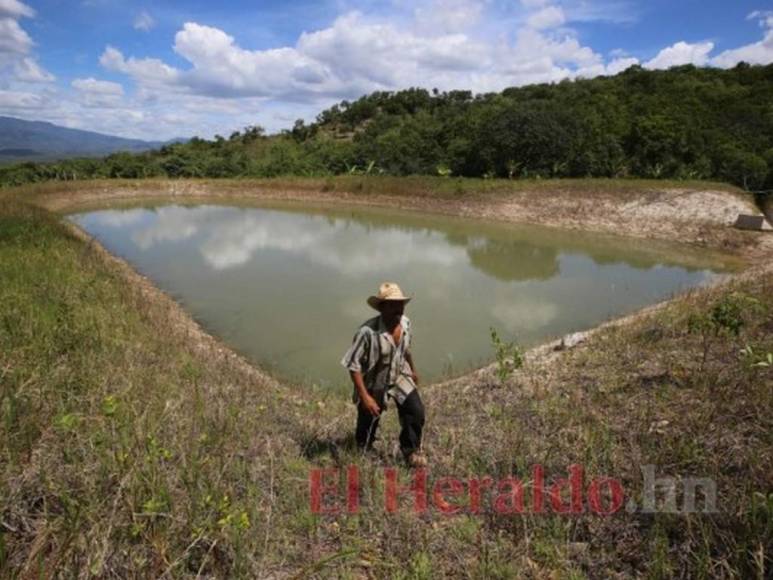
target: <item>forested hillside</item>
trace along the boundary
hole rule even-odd
[[[345,101],[320,113],[312,124],[298,120],[292,128],[270,137],[257,125],[211,141],[195,138],[188,143],[168,145],[155,152],[111,155],[101,160],[70,160],[52,164],[26,163],[0,169],[0,182],[5,186],[52,179],[172,177],[261,177],[355,173],[413,174],[510,178],[561,177],[636,177],[686,179],[719,179],[753,190],[773,187],[773,66],[751,66],[743,63],[730,70],[686,66],[653,72],[635,66],[615,76],[505,89],[502,93],[475,95],[468,91],[445,92],[410,89],[394,93],[377,92],[352,102]]]

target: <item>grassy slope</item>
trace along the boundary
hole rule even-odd
[[[320,191],[330,191],[397,196],[426,196],[437,198],[479,197],[524,192],[568,193],[585,197],[594,194],[612,194],[619,197],[638,197],[643,191],[670,189],[689,189],[723,191],[746,198],[742,190],[726,183],[699,181],[681,181],[633,179],[597,179],[491,180],[468,178],[446,178],[419,176],[400,177],[382,176],[345,175],[325,178],[285,177],[266,179],[128,180],[97,180],[70,182],[46,182],[13,188],[13,192],[29,196],[84,191],[124,188],[128,190],[152,188],[153,184],[180,184],[183,188],[188,184],[215,184],[222,191],[266,188],[275,190]]]
[[[169,335],[168,312],[147,302],[90,248],[69,235],[53,216],[13,202],[4,202],[0,211],[0,304],[0,376],[2,380],[2,544],[2,568],[31,571],[65,565],[98,574],[143,569],[154,575],[179,566],[189,570],[264,565],[258,554],[265,543],[265,522],[275,505],[287,500],[302,506],[306,488],[292,485],[279,497],[272,495],[272,482],[305,478],[306,466],[297,459],[295,413],[279,412],[293,399],[291,390],[279,394],[238,371],[221,358],[204,359],[187,345],[184,336]],[[281,540],[270,544],[272,554],[279,559],[284,550]]]
[[[641,490],[640,464],[656,464],[659,476],[680,474],[713,477],[718,483],[720,515],[633,514],[564,516],[416,516],[407,507],[388,517],[378,508],[383,485],[380,468],[393,463],[390,457],[357,457],[346,438],[354,409],[329,395],[264,384],[223,359],[194,350],[185,336],[171,331],[170,312],[148,301],[97,253],[67,233],[51,214],[8,199],[0,202],[0,382],[0,568],[2,575],[32,574],[57,568],[99,575],[236,575],[303,574],[506,577],[515,574],[537,577],[560,571],[563,576],[649,575],[663,577],[688,571],[709,576],[749,576],[771,568],[769,547],[773,542],[773,399],[771,367],[753,367],[738,352],[748,344],[757,353],[773,352],[773,275],[769,272],[731,288],[694,292],[628,327],[604,330],[580,347],[545,363],[532,363],[503,384],[488,376],[424,389],[429,413],[427,448],[433,459],[432,475],[513,474],[527,478],[531,464],[544,464],[550,477],[564,477],[569,463],[582,462],[589,474],[619,477],[635,499]],[[359,464],[366,484],[360,516],[311,516],[308,506],[308,470],[313,466]],[[718,304],[734,304],[731,290],[742,293],[741,334],[689,331]],[[388,442],[394,442],[397,426],[392,411],[385,424]]]

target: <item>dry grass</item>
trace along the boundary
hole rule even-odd
[[[2,202],[2,316],[0,327],[0,374],[2,378],[2,540],[3,569],[27,575],[37,570],[70,569],[97,575],[124,576],[129,569],[157,576],[166,570],[271,570],[296,550],[281,536],[266,537],[266,526],[276,505],[286,501],[304,505],[306,466],[293,439],[310,404],[295,391],[258,378],[231,359],[202,349],[183,333],[174,331],[176,312],[132,286],[95,249],[72,237],[53,216],[25,205]],[[277,482],[283,482],[282,496],[277,496]],[[249,531],[262,530],[260,539]],[[255,560],[261,551],[268,557]]]
[[[570,463],[584,464],[588,478],[601,474],[621,480],[629,498],[642,499],[641,465],[655,465],[658,475],[710,477],[717,482],[719,514],[618,513],[614,515],[492,514],[444,516],[435,509],[418,516],[405,504],[396,515],[383,513],[383,466],[395,466],[392,450],[397,428],[393,411],[387,416],[380,455],[363,457],[352,450],[349,436],[355,410],[338,396],[277,383],[220,353],[216,344],[192,340],[175,306],[131,282],[116,262],[72,234],[52,214],[19,201],[0,200],[0,506],[0,568],[3,576],[208,577],[592,577],[628,576],[763,577],[769,573],[773,530],[773,369],[758,365],[773,348],[773,275],[770,270],[740,278],[730,286],[694,291],[628,325],[604,329],[573,350],[530,359],[524,368],[502,383],[490,371],[422,390],[429,413],[426,446],[432,461],[430,478],[516,475],[528,482],[533,464],[544,465],[548,481],[565,476]],[[363,486],[359,515],[314,515],[309,510],[308,479],[310,468],[358,465]],[[718,310],[725,325],[741,324],[737,333],[710,324]]]
[[[687,190],[705,190],[726,192],[744,199],[750,197],[736,187],[726,183],[699,181],[628,179],[526,179],[520,180],[428,177],[424,176],[393,177],[387,176],[353,176],[343,175],[326,178],[296,178],[290,177],[263,179],[192,179],[98,180],[67,182],[45,182],[18,187],[8,190],[30,197],[73,192],[115,190],[119,189],[141,191],[147,189],[176,188],[182,191],[187,188],[208,187],[225,192],[242,193],[246,190],[297,191],[329,193],[333,192],[366,195],[382,195],[447,199],[469,199],[488,198],[523,192],[563,195],[567,194],[582,197],[601,195],[625,199],[640,198],[642,192],[656,192],[670,189]]]
[[[534,361],[503,385],[490,372],[475,380],[432,389],[426,395],[432,409],[430,441],[454,440],[452,447],[435,451],[439,471],[457,473],[474,463],[485,473],[517,473],[526,478],[530,465],[541,464],[556,477],[566,477],[566,467],[574,462],[585,466],[586,481],[595,475],[615,477],[621,481],[628,497],[642,501],[642,466],[653,465],[658,477],[709,477],[717,484],[719,514],[664,514],[620,513],[613,517],[537,518],[529,523],[498,520],[515,545],[525,546],[556,525],[561,529],[547,557],[527,552],[522,555],[540,561],[544,571],[573,568],[591,576],[627,575],[727,577],[761,577],[770,570],[773,535],[773,440],[773,367],[753,365],[773,351],[773,270],[765,273],[724,287],[695,291],[630,324],[606,328],[575,349]],[[725,312],[727,304],[740,304],[738,336],[724,328],[697,329],[695,321],[711,320],[714,312]],[[574,553],[578,542],[584,545],[582,554]],[[752,354],[741,354],[750,345]]]

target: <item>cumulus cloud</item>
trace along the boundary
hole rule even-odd
[[[78,93],[79,102],[86,107],[103,108],[114,108],[123,106],[122,98],[124,94],[123,87],[118,83],[91,78],[79,78],[72,81],[71,85]]]
[[[263,50],[249,50],[241,47],[234,37],[215,27],[188,21],[175,36],[173,50],[190,64],[187,68],[176,68],[157,59],[126,58],[117,48],[107,47],[100,60],[105,68],[131,75],[142,88],[154,87],[188,94],[220,98],[256,98],[303,102],[319,102],[325,99],[353,98],[375,90],[392,90],[412,86],[449,90],[466,89],[483,92],[534,82],[552,81],[574,76],[582,69],[603,63],[603,58],[587,46],[583,46],[571,31],[549,31],[567,22],[564,14],[558,6],[530,2],[528,23],[516,33],[513,42],[483,40],[466,30],[480,14],[485,3],[473,0],[434,0],[433,4],[421,6],[414,11],[418,27],[402,27],[390,21],[374,20],[356,11],[339,16],[329,27],[301,34],[295,45]],[[434,33],[424,33],[419,21],[424,12],[437,5],[449,7],[454,15]]]
[[[22,55],[28,53],[34,44],[29,36],[21,27],[17,21],[11,18],[2,18],[0,21],[0,56],[5,55]]]
[[[17,0],[0,0],[0,18],[8,18],[17,19],[23,17],[35,17],[35,11],[30,7]]]
[[[44,70],[30,54],[34,46],[33,40],[18,22],[22,18],[33,18],[36,13],[31,7],[17,0],[0,0],[0,81],[30,83],[50,82],[54,80],[54,75]]]
[[[754,11],[748,15],[747,20],[757,20],[764,31],[762,40],[736,48],[726,50],[717,55],[712,57],[710,53],[714,50],[715,45],[710,41],[692,44],[682,41],[662,50],[651,60],[643,65],[651,69],[663,69],[678,65],[691,64],[698,66],[710,65],[722,68],[732,68],[740,62],[763,65],[773,63],[773,11]]]
[[[116,96],[121,96],[124,94],[123,87],[118,83],[98,80],[92,77],[88,78],[79,78],[72,81],[71,86],[77,90],[85,93]]]
[[[639,59],[632,57],[623,57],[619,58],[616,58],[607,65],[606,66],[605,74],[610,75],[615,75],[626,70],[631,67],[639,64]]]
[[[45,70],[32,58],[28,57],[24,57],[14,63],[14,68],[15,78],[21,82],[32,83],[51,82],[55,80],[54,75]]]
[[[107,47],[99,61],[106,69],[130,74],[140,85],[163,86],[186,93],[222,98],[247,97],[279,98],[303,101],[322,98],[350,98],[370,91],[425,84],[432,81],[443,87],[456,73],[476,71],[490,59],[490,48],[462,33],[450,33],[426,38],[390,24],[366,21],[360,13],[354,12],[338,18],[329,28],[301,34],[295,46],[253,51],[241,48],[232,36],[217,28],[189,22],[175,36],[174,51],[190,63],[189,69],[178,69],[155,59],[126,58],[117,48]],[[470,79],[462,77],[456,81],[454,88],[470,83]]]
[[[188,65],[174,66],[156,58],[136,58],[108,45],[99,60],[105,69],[129,75],[137,84],[136,97],[145,106],[175,102],[186,103],[180,109],[187,119],[206,116],[206,108],[218,115],[231,114],[231,121],[253,115],[248,125],[257,121],[272,130],[290,125],[288,119],[313,117],[321,108],[377,90],[396,90],[413,86],[445,90],[470,89],[476,92],[498,91],[511,86],[620,72],[638,60],[628,57],[606,59],[581,42],[567,24],[570,20],[559,5],[549,1],[529,0],[522,1],[520,24],[513,32],[511,25],[494,25],[481,17],[493,4],[488,0],[423,0],[409,10],[409,22],[396,18],[372,17],[356,11],[342,14],[327,27],[302,33],[294,44],[262,50],[248,50],[223,29],[187,21],[174,37],[173,49]],[[227,104],[230,99],[239,103],[235,110]],[[437,26],[427,26],[433,19]]]
[[[444,32],[455,32],[465,30],[479,21],[485,6],[485,0],[432,0],[429,4],[417,7],[414,12],[416,19],[420,26],[425,27],[429,30],[440,30]]]
[[[527,20],[527,25],[535,29],[544,29],[553,28],[562,25],[565,21],[565,16],[563,11],[560,7],[554,6],[547,6],[530,15]]]
[[[45,108],[49,102],[47,98],[43,95],[34,93],[9,90],[0,90],[0,109],[10,110],[15,112],[22,111],[38,111]]]
[[[712,65],[724,68],[730,68],[742,61],[751,64],[759,64],[763,65],[773,63],[773,11],[755,11],[748,15],[747,19],[759,21],[759,25],[765,30],[763,40],[734,49],[726,50],[711,60]]]
[[[135,18],[133,24],[134,29],[143,31],[148,33],[156,24],[155,20],[146,10],[142,10]]]
[[[690,64],[697,66],[702,66],[707,64],[709,60],[709,54],[713,49],[715,45],[711,42],[705,42],[692,44],[681,41],[669,47],[663,49],[652,59],[644,64],[645,68],[656,69],[665,69],[675,66]]]
[[[151,58],[141,59],[130,58],[126,59],[120,51],[109,45],[100,57],[100,64],[107,69],[124,73],[129,75],[142,84],[151,85],[166,85],[175,83],[178,76],[178,71],[159,60]]]

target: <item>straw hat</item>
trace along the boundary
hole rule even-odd
[[[406,303],[412,299],[404,295],[401,289],[396,283],[390,282],[385,282],[380,285],[378,294],[368,297],[367,304],[378,311],[381,303],[388,300],[391,301],[401,301]]]

